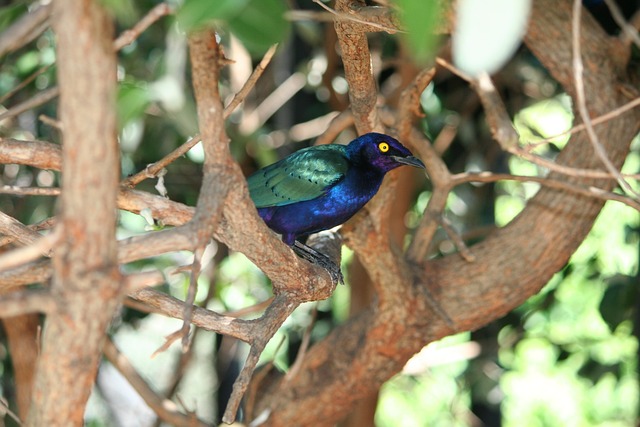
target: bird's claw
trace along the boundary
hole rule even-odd
[[[344,285],[344,277],[341,270],[340,266],[335,263],[330,259],[322,254],[320,254],[324,256],[324,259],[320,258],[317,260],[316,264],[324,268],[328,272],[332,279],[333,283],[341,284]]]
[[[333,282],[333,283],[344,284],[344,278],[340,266],[338,265],[327,256],[304,244],[298,241],[295,241],[293,248],[298,255],[304,259],[325,269],[329,274]]]

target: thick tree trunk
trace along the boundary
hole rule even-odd
[[[58,41],[58,74],[61,93],[59,108],[63,126],[63,191],[59,201],[60,212],[58,226],[63,230],[61,241],[55,251],[53,280],[51,290],[57,304],[57,310],[46,317],[42,340],[42,350],[38,360],[36,381],[27,426],[82,426],[86,402],[91,392],[100,357],[106,329],[120,300],[121,283],[117,257],[115,233],[119,169],[118,145],[116,139],[115,95],[116,91],[116,60],[112,42],[113,30],[111,18],[99,2],[90,0],[73,1],[55,0],[52,20]]]

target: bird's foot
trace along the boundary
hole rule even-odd
[[[344,278],[340,266],[333,261],[327,256],[304,244],[296,240],[292,248],[300,257],[325,269],[330,274],[331,278],[334,283],[344,284]]]

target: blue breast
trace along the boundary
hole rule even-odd
[[[363,207],[377,192],[382,182],[384,175],[378,172],[351,167],[343,180],[332,187],[323,195],[314,199],[287,205],[259,208],[258,213],[270,228],[282,235],[282,240],[287,244],[292,245],[296,237],[309,235],[315,232],[332,228],[345,222]]]

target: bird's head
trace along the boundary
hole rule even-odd
[[[350,142],[347,148],[347,151],[351,160],[357,162],[369,165],[383,173],[385,173],[397,167],[404,165],[408,165],[425,169],[424,163],[413,155],[412,153],[397,140],[387,135],[378,133],[367,133]]]

